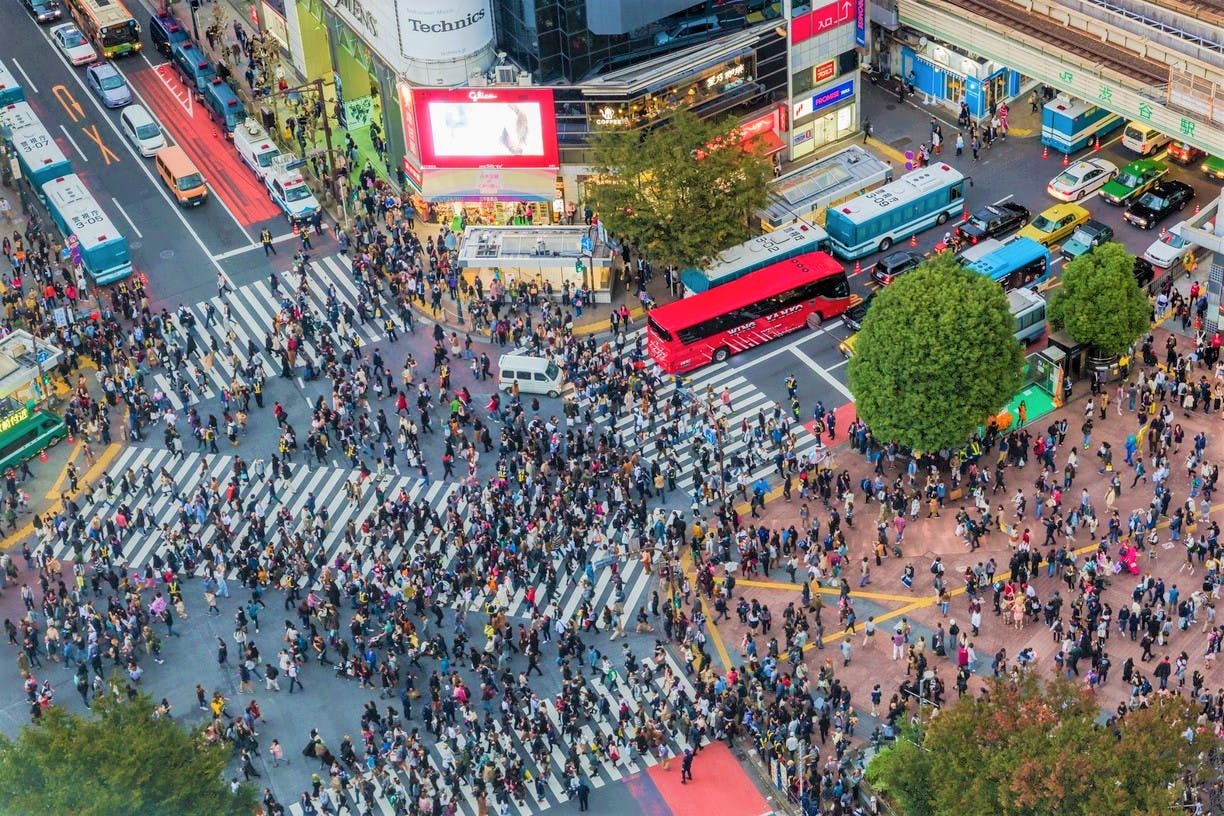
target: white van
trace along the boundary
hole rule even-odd
[[[1126,126],[1121,141],[1123,146],[1143,156],[1151,155],[1171,142],[1171,138],[1150,125],[1145,123],[1130,121]]]
[[[243,162],[263,181],[271,171],[274,159],[280,154],[279,148],[274,144],[266,131],[256,120],[248,118],[233,134],[233,144]]]
[[[167,145],[163,131],[158,124],[144,107],[138,104],[130,104],[123,108],[120,114],[120,126],[125,135],[138,149],[141,155],[145,157],[151,157]]]
[[[515,382],[521,394],[542,394],[552,398],[559,397],[565,383],[565,375],[556,363],[544,358],[520,352],[511,352],[501,356],[499,360],[499,389],[509,392]]]

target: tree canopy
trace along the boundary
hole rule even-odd
[[[586,184],[590,205],[610,232],[638,246],[652,261],[684,267],[705,265],[721,251],[750,238],[752,213],[766,203],[767,184],[772,175],[771,162],[763,155],[743,146],[735,118],[706,122],[690,112],[680,111],[666,124],[649,131],[606,129],[596,134],[593,145],[597,176]]]
[[[235,795],[224,777],[230,751],[227,745],[204,743],[198,733],[191,733],[169,718],[154,718],[154,703],[146,696],[118,702],[103,695],[94,700],[93,716],[82,717],[56,705],[47,710],[38,723],[26,726],[15,741],[0,735],[0,814],[71,814],[81,816],[250,816],[256,803],[254,791],[244,784]]]
[[[1172,812],[1181,773],[1214,738],[1207,733],[1197,734],[1192,744],[1183,734],[1196,720],[1189,701],[1174,697],[1131,712],[1110,728],[1098,725],[1099,701],[1081,685],[1058,676],[1042,679],[1030,671],[1017,680],[990,680],[988,698],[967,698],[947,706],[927,722],[923,734],[910,733],[876,756],[866,770],[870,783],[897,803],[903,816],[1151,816]]]
[[[1003,289],[987,277],[965,269],[948,253],[939,254],[878,292],[865,320],[848,367],[848,379],[858,413],[879,440],[893,440],[919,452],[961,447],[973,432],[1007,403],[1021,387],[1024,355],[1014,336],[1014,323]]]
[[[1052,293],[1049,306],[1050,322],[1057,327],[1064,329],[1075,342],[1087,344],[1106,354],[1118,355],[1123,353],[1150,328],[1150,308],[1147,298],[1134,277],[1134,257],[1120,243],[1108,242],[1070,261],[1064,269],[1061,286]]]

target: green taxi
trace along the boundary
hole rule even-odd
[[[1101,197],[1110,204],[1123,205],[1133,198],[1145,192],[1168,172],[1168,166],[1159,160],[1145,158],[1134,161],[1125,166],[1115,178],[1105,184],[1101,189]]]
[[[1208,155],[1201,166],[1202,172],[1212,179],[1220,180],[1224,180],[1224,157],[1212,155]]]

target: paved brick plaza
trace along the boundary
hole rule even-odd
[[[929,645],[933,631],[941,622],[946,630],[954,619],[965,632],[969,627],[968,601],[961,576],[965,568],[993,558],[998,567],[995,577],[1005,579],[1012,550],[1008,535],[996,529],[982,538],[982,547],[972,554],[955,532],[957,509],[974,510],[971,497],[946,502],[938,518],[927,518],[927,503],[905,528],[901,559],[891,555],[894,527],[889,523],[889,555],[878,568],[873,554],[880,504],[865,502],[857,484],[874,470],[842,437],[833,451],[836,470],[848,470],[856,492],[854,526],[845,533],[851,551],[841,574],[849,581],[857,621],[850,664],[845,668],[839,647],[843,627],[838,624],[836,578],[821,582],[826,649],[807,646],[804,659],[813,675],[825,661],[832,661],[837,677],[848,683],[862,719],[855,738],[868,737],[877,721],[870,717],[870,691],[876,682],[882,686],[884,706],[906,676],[906,659],[893,660],[890,637],[903,618],[912,626],[911,643],[924,637]],[[1101,520],[1097,538],[1103,537],[1109,512],[1104,501],[1110,477],[1101,472],[1096,451],[1102,440],[1111,442],[1123,490],[1114,505],[1124,523],[1133,509],[1146,509],[1152,498],[1151,481],[1130,488],[1134,473],[1123,461],[1124,441],[1140,426],[1135,412],[1115,409],[1116,382],[1109,384],[1106,417],[1101,421],[1098,401],[1090,451],[1082,449],[1080,429],[1089,395],[1087,383],[1078,383],[1070,404],[1028,425],[1034,436],[1064,416],[1069,424],[1065,446],[1055,454],[1059,483],[1070,445],[1078,447],[1079,465],[1072,487],[1064,491],[1063,508],[1078,504],[1081,488],[1086,488]],[[1112,664],[1107,682],[1096,690],[1103,710],[1113,711],[1130,693],[1130,686],[1120,680],[1122,665],[1130,656],[1138,669],[1150,670],[1156,663],[1141,663],[1139,643],[1119,634],[1116,613],[1126,603],[1143,572],[1179,588],[1183,598],[1201,587],[1202,564],[1189,571],[1183,545],[1170,543],[1167,517],[1159,522],[1160,547],[1139,558],[1140,577],[1125,573],[1110,576],[1103,600],[1115,610],[1107,651]],[[739,623],[735,610],[741,596],[768,605],[774,619],[771,634],[756,634],[757,654],[764,656],[769,638],[776,635],[784,657],[783,609],[792,601],[800,608],[802,585],[789,582],[783,557],[766,576],[738,575],[728,619],[717,627],[732,665],[743,666],[742,641],[747,627]],[[981,592],[983,604],[981,634],[974,638],[976,678],[989,677],[995,652],[1005,647],[1010,668],[1023,648],[1031,647],[1043,672],[1057,669],[1054,658],[1061,646],[1042,622],[1025,621],[1021,629],[993,612],[991,589]],[[1171,512],[1190,495],[1184,459],[1199,431],[1207,433],[1206,461],[1219,462],[1224,456],[1218,413],[1188,416],[1177,406],[1174,417],[1184,430],[1185,441],[1171,460]],[[1006,489],[996,494],[986,491],[993,514],[1002,503],[1009,526],[1017,523],[1012,498],[1019,487],[1029,499],[1024,523],[1043,554],[1044,525],[1033,518],[1033,499],[1040,468],[1031,455],[1024,467],[1005,469]],[[1183,649],[1189,656],[1188,678],[1197,669],[1204,673],[1208,690],[1224,685],[1224,669],[1204,667],[1208,636],[1204,631],[1203,612],[1186,632],[1174,631],[1166,647],[1153,646],[1157,659],[1168,653],[1174,661]],[[790,502],[773,495],[759,521],[743,513],[742,525],[764,524],[772,529],[793,524],[802,534],[801,500],[796,489]],[[1059,573],[1049,578],[1045,559],[1034,582],[1040,604],[1060,588],[1065,621],[1072,596]],[[942,659],[928,652],[929,665],[945,682],[947,699],[955,699],[955,649]],[[952,596],[947,616],[941,613],[932,584],[931,563],[938,555],[946,567],[945,582]],[[1099,548],[1083,526],[1068,545],[1078,554],[1077,565]],[[826,531],[828,516],[817,496],[805,502]],[[873,615],[879,628],[870,645],[864,646],[864,624]],[[870,555],[870,584],[860,589],[860,560]],[[900,580],[905,565],[913,564],[916,576],[911,590]],[[888,480],[905,475],[903,459],[885,473]],[[1163,349],[1168,332],[1157,330],[1155,348]],[[1088,660],[1079,663],[1080,676],[1087,676]],[[982,460],[994,464],[998,447]],[[983,683],[973,681],[969,690],[975,694]],[[1218,519],[1218,496],[1211,516]],[[1200,533],[1210,522],[1198,521]],[[1175,334],[1182,347],[1189,341]]]

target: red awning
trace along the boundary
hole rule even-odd
[[[743,147],[747,150],[761,153],[766,156],[772,156],[784,150],[786,145],[774,131],[770,130],[755,136],[744,142]]]

